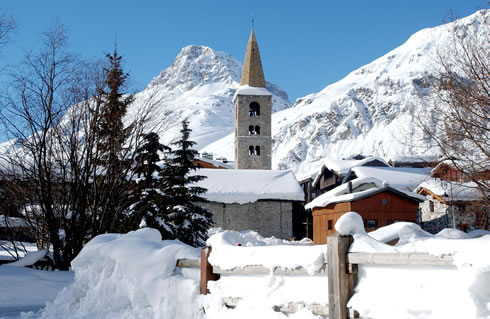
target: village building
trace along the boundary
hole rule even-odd
[[[253,230],[266,237],[271,236],[286,239],[294,237],[303,238],[304,228],[302,224],[304,194],[292,171],[281,171],[271,170],[272,139],[271,134],[272,94],[267,90],[258,45],[252,28],[246,51],[241,81],[233,100],[235,107],[235,150],[234,169],[230,169],[230,163],[213,159],[211,154],[204,154],[194,162],[201,168],[194,173],[207,177],[196,185],[208,190],[203,196],[209,201],[199,204],[212,212],[214,226],[229,230]]]
[[[234,167],[231,165],[226,161],[226,162],[222,160],[216,159],[217,160],[204,157],[196,157],[193,163],[199,167],[199,168],[220,169],[231,169]]]
[[[235,107],[235,169],[260,169],[271,170],[271,165],[272,148],[271,129],[272,99],[272,94],[267,90],[258,45],[255,36],[254,29],[252,28],[245,56],[240,86],[236,92],[233,100]]]
[[[489,230],[490,219],[488,212],[489,208],[483,201],[483,195],[474,182],[461,183],[452,181],[444,181],[437,178],[432,178],[420,184],[416,190],[420,194],[426,196],[426,200],[420,204],[421,215],[420,219],[420,223],[423,229],[432,233],[436,233],[445,228],[456,228],[466,232],[478,229]]]
[[[294,223],[299,217],[304,196],[303,192],[293,173],[288,170],[281,171],[275,170],[236,170],[214,169],[199,169],[195,174],[205,176],[204,180],[200,181],[195,185],[208,189],[204,196],[209,202],[198,203],[212,212],[215,226],[230,230],[253,230],[265,237],[272,236],[285,239],[293,237],[296,230],[299,226]]]
[[[412,192],[399,189],[379,180],[375,178],[358,178],[345,184],[339,186],[321,195],[305,206],[306,209],[312,210],[313,222],[313,240],[315,244],[322,244],[326,243],[328,235],[335,233],[334,225],[341,216],[350,211],[354,211],[360,214],[364,221],[366,231],[373,231],[380,227],[399,221],[416,222],[419,203],[424,201],[425,197]]]
[[[431,169],[429,168],[396,167],[380,167],[358,166],[350,169],[350,170],[343,179],[342,184],[357,178],[363,178],[374,177],[384,182],[388,182],[390,186],[400,189],[410,191],[414,191],[418,185],[430,177]]]
[[[343,180],[353,167],[365,166],[374,167],[390,167],[390,165],[381,158],[373,157],[365,157],[361,155],[357,155],[352,159],[337,160],[327,159],[324,160],[320,170],[318,173],[311,176],[305,176],[300,179],[300,183],[305,193],[305,204],[309,203],[315,198],[328,191],[342,184]]]
[[[404,156],[393,157],[388,160],[388,163],[393,167],[401,167],[424,168],[433,168],[438,164],[439,160],[436,155],[429,155],[425,156],[417,155],[410,156],[409,154]]]

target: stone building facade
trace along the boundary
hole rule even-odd
[[[252,29],[247,48],[240,86],[236,93],[234,98],[235,110],[235,169],[271,169],[271,154],[272,150],[271,127],[272,99],[272,95],[266,88],[266,84],[263,72],[258,46],[253,29]]]
[[[200,205],[210,210],[213,214],[213,221],[216,227],[220,227],[224,229],[231,229],[239,231],[246,230],[252,230],[256,231],[261,235],[265,237],[273,236],[277,238],[290,239],[293,235],[293,225],[292,227],[294,202],[289,201],[271,200],[260,200],[255,202],[243,204],[233,203],[226,203],[214,202],[200,203]]]
[[[423,229],[434,234],[445,228],[456,228],[467,232],[477,229],[488,229],[488,225],[490,224],[490,218],[488,212],[488,208],[482,207],[476,202],[458,202],[450,204],[437,198],[430,194],[426,194],[427,200],[419,204],[419,222]],[[486,223],[483,219],[486,219]]]

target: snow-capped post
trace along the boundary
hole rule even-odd
[[[349,272],[348,266],[346,261],[346,257],[349,247],[353,240],[351,236],[344,236],[337,233],[328,237],[327,265],[328,273],[328,287],[329,319],[348,319],[347,303],[353,292],[355,276],[353,271]]]
[[[208,259],[212,249],[211,247],[204,247],[201,251],[201,255],[200,276],[200,294],[203,295],[207,295],[209,291],[207,285],[209,280],[217,280],[219,279],[219,275],[213,273],[212,270],[212,266],[209,262]]]

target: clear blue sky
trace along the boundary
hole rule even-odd
[[[130,72],[134,89],[143,89],[153,77],[171,64],[182,47],[191,44],[208,46],[216,50],[228,52],[242,62],[250,30],[252,12],[255,18],[255,30],[261,53],[266,79],[280,86],[288,92],[291,101],[307,94],[319,91],[327,85],[340,79],[355,69],[371,61],[403,43],[412,34],[420,29],[439,25],[451,7],[461,17],[466,16],[485,6],[487,2],[480,0],[442,0],[302,1],[280,1],[264,0],[260,1],[206,0],[169,1],[129,0],[3,0],[0,8],[15,18],[18,24],[18,28],[9,45],[3,49],[0,64],[17,63],[25,50],[36,50],[39,44],[39,34],[53,23],[57,17],[67,26],[72,50],[87,58],[102,57],[104,53],[112,50],[116,33],[119,51],[124,57],[126,70]]]

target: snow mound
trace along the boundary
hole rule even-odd
[[[347,235],[362,234],[366,234],[362,217],[358,213],[354,212],[347,212],[339,218],[335,225],[336,231],[345,236]]]
[[[202,318],[199,293],[199,271],[186,269],[176,269],[176,260],[180,258],[199,258],[199,250],[177,241],[162,241],[158,230],[145,228],[124,235],[108,234],[98,236],[88,243],[72,263],[72,267],[75,274],[75,281],[72,285],[60,292],[54,301],[40,314],[41,318],[197,318]]]
[[[251,265],[262,265],[272,270],[277,267],[293,269],[298,267],[302,267],[306,269],[308,273],[313,274],[321,268],[325,261],[326,245],[314,245],[309,241],[294,242],[277,239],[273,237],[265,239],[256,232],[252,231],[225,231],[211,236],[207,241],[207,245],[212,247],[212,252],[209,259],[210,263],[214,266],[218,266],[224,269],[231,269]]]

